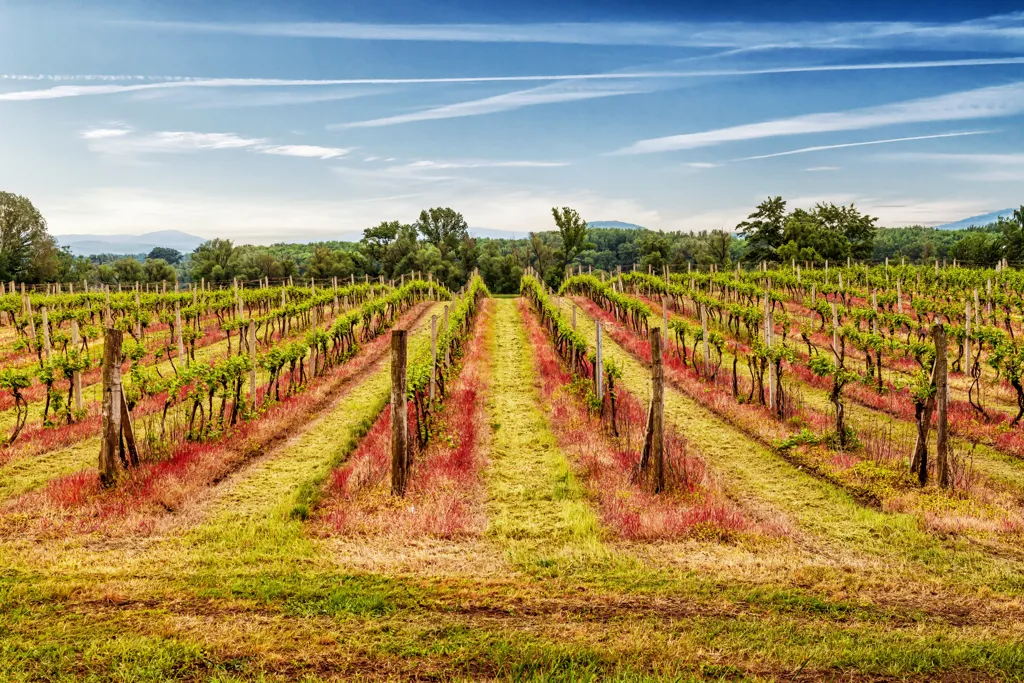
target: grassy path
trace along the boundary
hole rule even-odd
[[[599,539],[598,522],[547,424],[534,383],[536,379],[532,352],[520,316],[516,299],[497,299],[495,303],[495,323],[497,343],[493,351],[492,389],[488,403],[494,434],[488,478],[489,535],[506,549],[511,560],[525,570],[552,573],[604,555],[605,551]]]
[[[1018,593],[1024,590],[1024,582],[1016,565],[990,556],[963,542],[956,541],[944,542],[920,530],[913,515],[882,512],[862,506],[840,488],[819,480],[780,457],[716,415],[709,409],[668,385],[666,389],[665,404],[666,419],[697,446],[715,470],[727,478],[731,489],[748,493],[790,515],[802,528],[818,537],[825,547],[837,553],[850,550],[875,556],[887,562],[899,563],[904,571],[913,573],[915,564],[936,579],[951,579],[971,585]],[[604,353],[623,368],[623,384],[637,396],[649,395],[650,370],[606,336]],[[580,311],[580,330],[591,345],[597,341],[592,320]]]
[[[333,468],[345,458],[387,404],[390,396],[390,353],[367,371],[361,381],[350,388],[338,404],[272,458],[262,461],[248,471],[217,500],[206,521],[186,536],[186,562],[201,570],[234,566],[240,569],[253,564],[287,567],[313,557],[313,546],[302,532],[302,525],[323,483]],[[429,341],[429,317],[440,310],[440,304],[434,304],[422,317],[410,340],[410,358]]]
[[[1009,486],[1024,496],[1024,461],[1017,457],[999,451],[980,443],[973,451],[973,465],[980,472],[997,481]],[[850,399],[846,399],[847,421],[853,428],[870,426],[891,425],[894,439],[912,445],[916,434],[916,427],[912,422],[894,416],[884,411],[869,407]],[[803,400],[807,406],[821,413],[830,414],[833,409],[828,399],[828,392],[787,374],[783,381],[800,387]],[[659,328],[663,325],[659,307],[656,313],[648,317],[650,328]],[[722,352],[724,368],[731,367],[733,355],[726,347]],[[963,439],[953,438],[952,443],[959,444],[964,451],[969,448]],[[723,331],[721,325],[712,325],[730,339],[730,334]],[[930,435],[933,450],[936,437],[934,428]],[[849,367],[859,367],[851,363]],[[671,317],[680,317],[676,313]]]

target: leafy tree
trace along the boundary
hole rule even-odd
[[[698,244],[697,253],[697,262],[703,264],[714,264],[726,269],[730,265],[732,248],[735,241],[733,235],[723,230],[714,230],[709,232],[702,232],[700,236],[701,240]]]
[[[430,244],[437,248],[441,261],[441,267],[438,276],[447,287],[455,286],[460,276],[460,269],[457,263],[460,255],[460,246],[469,239],[467,224],[461,213],[447,207],[438,207],[421,211],[417,225],[418,230]]]
[[[145,272],[141,263],[134,258],[128,257],[114,262],[112,266],[117,281],[123,283],[129,283],[146,281]]]
[[[770,197],[761,203],[747,219],[737,225],[737,231],[746,239],[746,248],[745,261],[756,263],[763,261],[777,261],[776,249],[785,242],[783,235],[786,225],[786,203],[780,196]]]
[[[1018,209],[1014,210],[1011,218],[1004,218],[997,222],[1003,234],[1005,258],[1013,262],[1018,263],[1024,259],[1024,204]]]
[[[539,274],[542,281],[546,281],[547,276],[552,272],[551,269],[555,261],[555,255],[554,250],[548,243],[543,236],[537,233],[531,232],[529,235],[530,244],[531,262]]]
[[[229,281],[235,276],[238,260],[232,241],[218,238],[208,241],[197,247],[191,256],[190,264],[192,280],[199,282],[204,277],[207,281],[220,282]]]
[[[147,258],[142,265],[146,282],[158,283],[166,281],[173,283],[176,279],[176,273],[173,267],[168,264],[168,262],[160,258]]]
[[[148,254],[147,259],[163,259],[167,264],[174,265],[180,262],[183,257],[182,253],[172,248],[164,247],[156,247]]]
[[[11,193],[0,191],[0,280],[15,280],[33,282],[53,280],[57,278],[60,268],[60,257],[62,253],[53,237],[48,234],[46,222],[42,215],[28,198]]]
[[[662,232],[644,230],[637,240],[637,244],[640,256],[640,266],[645,272],[650,265],[656,273],[660,273],[664,265],[671,261],[672,247],[670,237]]]
[[[574,209],[567,207],[560,209],[552,208],[553,217],[561,239],[561,245],[555,252],[557,272],[560,278],[565,275],[568,265],[572,263],[578,254],[582,251],[593,246],[587,240],[587,224]]]

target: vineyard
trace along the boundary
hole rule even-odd
[[[756,269],[592,272],[573,266],[556,291],[528,270],[515,297],[492,296],[477,272],[456,292],[426,277],[229,283],[116,289],[87,282],[35,289],[4,282],[0,305],[0,680],[234,681],[408,679],[623,680],[1024,680],[1024,275],[1017,270],[905,265],[806,267],[794,264]]]

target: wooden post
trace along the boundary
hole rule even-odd
[[[115,484],[121,429],[121,404],[122,399],[120,371],[123,336],[121,330],[107,328],[105,332],[104,345],[104,356],[102,366],[102,438],[99,459],[99,473],[101,482],[106,488]]]
[[[572,327],[574,331],[577,329],[577,307],[574,303],[572,310]]]
[[[391,394],[392,416],[391,471],[392,494],[396,496],[405,496],[408,474],[408,425],[406,365],[407,359],[407,330],[397,329],[392,331],[391,344],[391,375],[392,383]]]
[[[666,296],[662,296],[663,326],[663,333],[666,345],[669,338],[669,316],[668,312],[669,298]]]
[[[182,325],[181,319],[180,304],[175,301],[175,324],[176,340],[179,364],[182,366],[182,369],[186,368],[188,364],[188,360],[184,349]]]
[[[134,296],[135,297],[136,315],[135,327],[136,337],[137,340],[141,341],[142,337],[141,314],[141,304],[138,283],[137,284]]]
[[[594,372],[594,376],[596,388],[596,393],[598,401],[603,401],[603,377],[602,334],[602,324],[599,320],[596,324],[596,355]]]
[[[965,303],[965,327],[964,350],[964,372],[969,378],[971,375],[971,346],[970,342],[971,326],[971,305],[969,301]]]
[[[41,315],[42,331],[44,343],[43,352],[44,350],[44,357],[48,362],[53,352],[52,351],[49,329],[48,314],[46,306],[40,306]]]
[[[449,333],[450,320],[449,311],[449,307],[446,303],[443,310],[443,330],[445,334]],[[446,345],[445,350],[444,363],[444,367],[449,367],[451,363],[450,346]]]
[[[833,327],[833,350],[838,361],[840,355],[839,344],[839,333],[838,335],[839,328],[837,308],[837,304],[833,301],[831,304]]]
[[[437,315],[431,315],[431,356],[432,360],[430,377],[429,392],[429,400],[433,403],[436,393],[436,379],[437,357],[437,323],[438,319]]]
[[[650,338],[652,365],[652,396],[641,462],[641,471],[653,466],[653,488],[655,493],[661,493],[665,489],[664,445],[664,375],[660,329],[655,328],[650,331]]]
[[[248,339],[250,362],[251,366],[249,380],[249,390],[251,407],[255,410],[256,404],[256,386],[257,382],[256,369],[257,361],[255,323],[251,317],[248,322]]]
[[[898,279],[896,284],[897,292],[897,312],[902,315],[903,312],[902,297],[901,283]]]
[[[76,411],[81,411],[83,406],[82,395],[82,380],[80,370],[74,370],[72,380],[73,388],[73,396]],[[79,351],[80,341],[80,336],[79,327],[77,319],[71,319],[72,350]]]
[[[127,454],[127,461],[132,467],[137,467],[140,462],[130,413],[123,395],[123,384],[119,384],[119,389],[121,392],[120,400],[121,422],[121,438],[123,442],[119,444],[119,448],[123,447]]]
[[[700,318],[702,330],[702,346],[704,370],[705,377],[710,374],[710,356],[708,336],[707,312],[705,304],[701,302],[700,309]]]
[[[950,487],[948,460],[948,447],[947,443],[948,423],[947,413],[948,401],[948,367],[945,330],[940,323],[936,323],[933,328],[933,338],[936,350],[935,367],[937,429],[936,452],[936,473],[941,487],[946,488]],[[920,484],[925,485],[927,478],[926,463],[922,463],[920,475]]]

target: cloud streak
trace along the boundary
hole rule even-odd
[[[781,47],[792,48],[886,48],[948,50],[1014,51],[1024,47],[1024,13],[1014,13],[952,23],[922,22],[633,22],[482,24],[384,24],[329,22],[228,23],[188,22],[117,22],[140,28],[215,33],[227,33],[266,37],[389,41],[426,41],[494,43],[534,43],[600,45],[653,45],[716,48]]]
[[[659,87],[651,82],[643,83],[628,83],[617,81],[613,83],[560,83],[441,106],[414,112],[362,121],[332,125],[327,128],[337,129],[379,127],[416,122],[492,114],[531,106],[569,102],[649,92]]]
[[[269,155],[328,160],[342,157],[350,153],[349,149],[311,145],[279,145],[270,143],[262,138],[249,138],[230,133],[212,133],[189,131],[164,131],[136,134],[133,129],[127,127],[89,129],[82,132],[81,136],[93,151],[111,155],[130,156],[145,154],[176,154],[215,150],[244,150]]]
[[[511,83],[667,79],[692,79],[804,73],[977,67],[1015,65],[1024,64],[1024,57],[994,57],[967,59],[786,66],[777,67],[682,70],[675,69],[627,71],[583,74],[548,74],[460,77],[310,79],[232,78],[174,77],[153,82],[117,84],[121,80],[152,80],[159,77],[103,76],[95,75],[73,76],[44,75],[38,76],[7,74],[0,78],[14,81],[63,80],[110,81],[104,85],[67,85],[6,92],[0,92],[0,101],[34,101],[139,92],[196,88],[295,88],[341,86],[384,86],[448,84]],[[339,99],[336,94],[324,99]]]
[[[775,137],[867,129],[904,124],[1006,117],[1024,113],[1024,81],[1011,84],[958,92],[939,96],[840,112],[817,113],[692,133],[642,140],[613,154],[644,154],[701,148],[727,143]]]
[[[735,162],[765,159],[830,150],[913,141],[950,138],[988,134],[994,132],[983,130],[914,136],[827,145],[814,146],[761,155],[744,157],[733,160]]]

